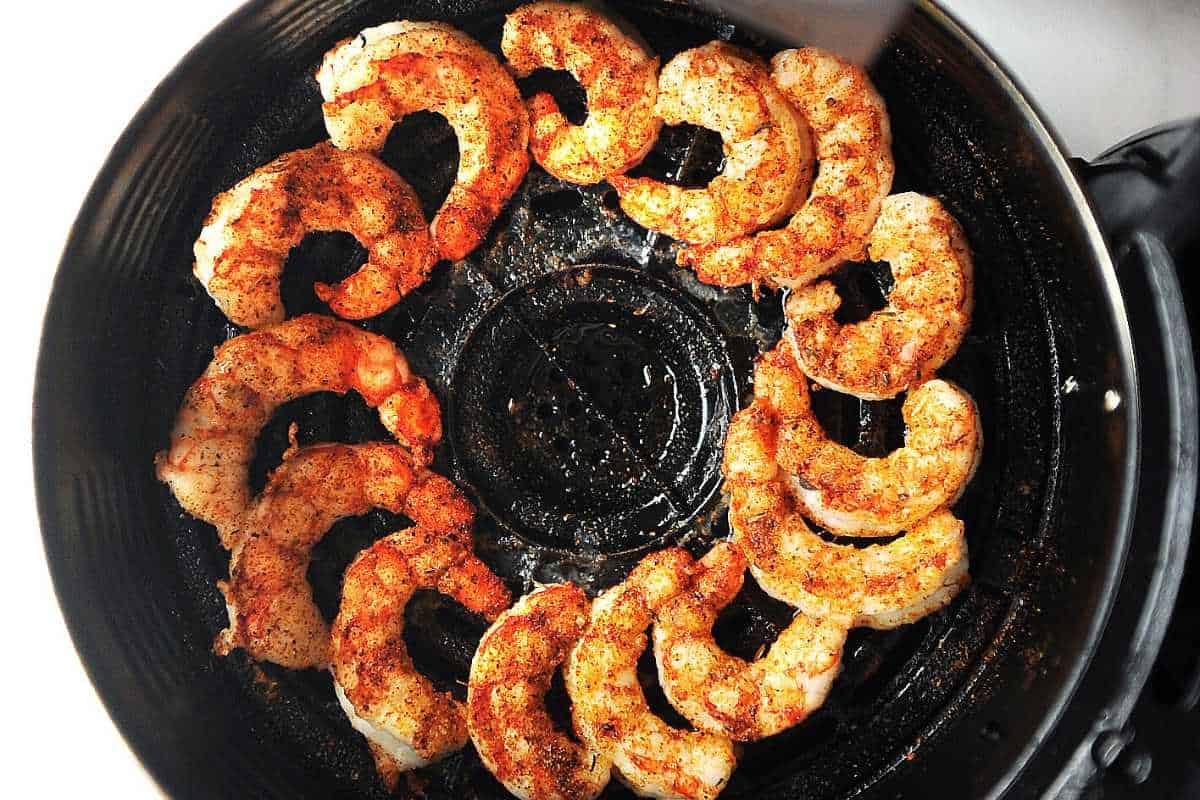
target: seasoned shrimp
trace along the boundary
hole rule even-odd
[[[577,184],[594,184],[611,175],[623,173],[640,162],[655,143],[662,121],[655,110],[658,88],[658,59],[610,18],[586,6],[556,2],[536,2],[519,7],[507,16],[501,47],[516,75],[525,77],[540,67],[569,71],[587,91],[588,117],[581,126],[570,125],[551,95],[542,91],[529,99],[530,145],[534,158],[549,174]]]
[[[802,518],[796,498],[797,479],[789,476],[776,464],[777,414],[767,398],[760,398],[734,416],[726,446],[725,472],[734,540],[748,556],[753,576],[768,594],[825,623],[888,629],[910,623],[945,606],[969,581],[967,547],[962,523],[946,510],[938,510],[914,525],[899,539],[863,548],[828,542],[812,531]]]
[[[322,391],[344,393],[352,389],[377,409],[385,427],[427,464],[430,448],[441,439],[440,405],[423,380],[412,373],[404,357],[389,339],[321,315],[304,315],[274,326],[236,337],[218,347],[209,366],[187,392],[176,418],[169,447],[156,455],[157,478],[167,483],[186,512],[216,527],[223,545],[231,550],[243,533],[241,522],[252,501],[248,473],[257,435],[279,405],[304,395]]]
[[[646,556],[623,583],[606,591],[593,604],[588,628],[568,657],[564,677],[573,705],[573,719],[577,735],[587,745],[612,760],[620,778],[641,796],[694,800],[713,800],[726,784],[736,764],[731,740],[722,736],[674,729],[651,712],[637,677],[637,662],[647,643],[645,633],[658,609],[689,586],[695,564],[683,550],[667,549]]]
[[[959,225],[937,200],[910,192],[887,197],[869,240],[870,259],[890,263],[894,281],[885,308],[856,323],[840,324],[834,317],[841,302],[832,283],[823,281],[792,292],[784,306],[789,325],[787,335],[801,368],[815,381],[834,390],[868,399],[890,398],[931,377],[955,353],[969,326],[973,305],[971,254]]]
[[[570,583],[542,587],[520,599],[511,609],[503,613],[484,635],[472,661],[468,691],[468,723],[471,737],[484,764],[520,800],[593,800],[609,782],[611,763],[602,754],[572,740],[549,716],[544,701],[554,673],[584,631],[588,621],[589,601],[581,589]]]
[[[862,259],[864,243],[891,188],[894,171],[889,120],[884,103],[861,68],[821,49],[806,48],[779,52],[772,60],[774,81],[807,122],[813,136],[818,164],[809,196],[785,227],[728,242],[684,249],[678,256],[679,264],[694,268],[701,280],[723,287],[756,281],[779,286],[801,287],[846,261]]]
[[[787,347],[782,343],[760,361],[755,378],[755,395],[787,398],[779,427],[778,462],[797,478],[798,496],[808,515],[831,532],[844,535],[885,536],[907,529],[936,510],[956,502],[975,472],[982,448],[982,430],[975,404],[968,394],[950,382],[934,379],[910,391],[901,410],[907,427],[904,446],[881,458],[867,458],[829,439],[812,413],[805,379]]]
[[[336,694],[353,727],[388,753],[401,771],[429,764],[462,747],[468,739],[466,708],[449,693],[438,692],[415,668],[403,640],[404,607],[417,589],[435,589],[492,621],[509,605],[511,597],[501,581],[471,552],[470,537],[465,531],[433,532],[416,526],[385,537],[360,554],[346,571],[341,605],[333,626],[332,669]]]
[[[427,531],[469,530],[474,518],[474,507],[450,481],[429,471],[404,448],[395,444],[370,443],[353,445],[317,444],[289,451],[247,513],[242,526],[247,533],[233,549],[229,581],[219,584],[228,608],[230,626],[218,636],[217,651],[225,654],[240,646],[256,659],[270,661],[289,668],[328,667],[330,654],[330,630],[314,602],[307,575],[311,551],[337,520],[380,508],[407,515]]]
[[[364,30],[327,53],[317,75],[324,99],[323,112],[332,142],[341,149],[380,151],[393,124],[412,112],[427,110],[443,115],[457,136],[460,153],[456,180],[429,228],[440,257],[456,261],[475,249],[528,170],[528,119],[514,80],[494,56],[467,35],[444,23],[399,21]]]
[[[750,52],[716,41],[678,55],[664,66],[659,77],[657,111],[667,124],[691,123],[714,130],[722,135],[726,160],[723,171],[703,189],[687,189],[648,178],[613,176],[608,179],[618,192],[622,209],[640,225],[689,243],[722,242],[771,225],[790,213],[809,188],[812,166],[811,142],[806,126],[772,80],[765,64]]]
[[[727,653],[714,641],[712,629],[721,608],[729,604],[740,590],[747,562],[738,547],[721,541],[699,562],[702,569],[691,588],[666,604],[657,615],[653,635],[660,682],[670,703],[700,730],[744,741],[765,738],[799,723],[823,703],[840,668],[841,652],[849,629],[843,619],[810,617],[799,613],[763,656],[749,663]]]
[[[349,231],[368,251],[368,262],[336,285],[316,284],[315,293],[340,316],[357,320],[381,313],[423,282],[437,260],[418,198],[408,184],[376,157],[365,153],[344,153],[325,142],[308,149],[284,154],[217,197],[194,248],[194,272],[229,320],[252,329],[283,321],[284,310],[280,296],[280,279],[289,252],[311,231]]]

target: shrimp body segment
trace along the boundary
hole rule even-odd
[[[807,286],[789,295],[785,308],[789,324],[788,335],[801,368],[815,381],[834,390],[868,399],[890,398],[929,378],[955,354],[969,326],[973,307],[973,271],[971,254],[960,226],[936,199],[911,192],[887,197],[868,241],[871,260],[889,262],[895,280],[885,308],[854,324],[841,324],[833,317],[841,302],[832,283],[826,281]]]
[[[540,67],[568,71],[581,83],[587,94],[588,117],[581,126],[570,125],[551,95],[542,91],[527,100],[530,122],[530,146],[535,160],[550,174],[576,184],[594,184],[611,175],[623,173],[640,162],[655,143],[662,121],[655,110],[658,88],[658,59],[608,17],[583,5],[554,2],[536,2],[521,6],[507,16],[501,47],[514,74],[524,78]]]
[[[690,589],[666,604],[658,614],[653,634],[660,681],[668,700],[698,729],[744,741],[762,739],[799,723],[823,703],[840,668],[842,650],[848,630],[843,618],[813,618],[799,613],[763,656],[749,663],[725,652],[714,640],[712,630],[721,609],[730,602],[741,588],[747,562],[738,547],[721,541],[700,562],[701,571]]]
[[[385,750],[401,771],[429,764],[462,747],[468,739],[466,707],[447,692],[439,692],[414,666],[403,639],[405,605],[417,589],[433,589],[447,595],[492,621],[509,605],[511,597],[501,581],[471,553],[469,532],[433,532],[416,526],[381,539],[358,556],[345,573],[341,606],[332,628],[332,668],[336,694],[354,728]]]
[[[688,243],[723,242],[776,223],[792,211],[808,189],[813,161],[808,130],[786,98],[774,84],[764,63],[751,53],[722,42],[716,41],[679,54],[664,66],[659,76],[657,111],[666,123],[674,125],[686,122],[714,130],[722,136],[725,158],[725,169],[704,188],[688,189],[643,177],[613,176],[608,179],[619,194],[621,209],[642,226]]]
[[[311,550],[337,520],[380,508],[406,515],[428,530],[469,530],[474,518],[474,507],[450,481],[427,470],[402,446],[382,443],[356,444],[314,444],[287,453],[247,513],[244,528],[249,532],[233,549],[229,581],[219,584],[228,606],[229,627],[218,636],[217,649],[224,654],[240,646],[257,660],[266,660],[291,668],[326,668],[330,659],[330,630],[314,601],[307,577]]]
[[[512,608],[501,615],[483,637],[473,659],[468,687],[468,721],[470,734],[483,763],[514,795],[524,800],[593,800],[609,782],[611,763],[601,754],[576,742],[556,726],[546,710],[544,699],[556,669],[562,664],[588,623],[589,602],[583,591],[571,583],[542,587],[520,599]]]
[[[685,551],[670,548],[645,557],[624,582],[604,592],[592,605],[589,626],[569,655],[564,675],[573,706],[573,719],[577,735],[590,747],[611,760],[619,778],[639,795],[665,799],[712,800],[721,792],[736,765],[732,742],[723,736],[673,729],[650,710],[637,676],[637,662],[647,643],[646,631],[660,607],[687,588],[695,565]]]
[[[778,428],[778,464],[797,477],[797,496],[809,516],[831,532],[853,536],[887,536],[910,528],[933,512],[956,502],[976,471],[982,448],[982,429],[975,403],[963,389],[940,378],[928,381],[910,392],[901,409],[906,426],[905,445],[881,458],[864,457],[827,437],[811,409],[806,381],[786,345],[782,343],[760,361],[755,378],[756,396],[785,397],[788,410],[781,417]]]
[[[694,268],[703,282],[730,287],[755,281],[781,286],[800,287],[828,272],[845,260],[862,260],[864,243],[891,188],[894,171],[890,126],[885,104],[861,68],[817,47],[779,52],[772,60],[772,76],[777,86],[805,119],[813,137],[818,167],[808,198],[784,227],[728,242],[684,249],[678,256],[679,264]]]
[[[425,464],[429,458],[428,449],[441,439],[440,408],[424,380],[412,373],[406,360],[389,339],[321,315],[303,315],[274,326],[236,337],[217,347],[212,362],[186,393],[174,425],[169,447],[156,455],[157,473],[187,512],[216,527],[223,546],[231,550],[245,532],[244,519],[252,500],[248,477],[257,435],[279,405],[307,394],[325,391],[344,393],[353,389],[370,405],[377,408],[383,425]]]
[[[913,525],[899,539],[863,548],[827,542],[810,529],[803,518],[797,497],[798,479],[788,475],[776,462],[780,411],[768,394],[760,394],[751,406],[738,412],[730,426],[724,465],[734,539],[749,559],[752,574],[765,591],[814,618],[841,621],[845,625],[892,628],[911,622],[946,605],[968,581],[968,553],[962,523],[945,509],[937,510]]]
[[[456,180],[429,228],[440,257],[456,261],[473,251],[528,170],[528,119],[514,80],[493,55],[467,35],[444,23],[399,21],[364,30],[327,53],[316,76],[322,92],[325,122],[333,144],[342,149],[377,152],[382,149],[392,125],[410,113],[425,110],[442,114],[458,137],[459,162]]]
[[[418,198],[409,185],[381,161],[368,153],[342,153],[326,141],[308,149],[284,154],[215,198],[210,214],[194,247],[194,273],[230,320],[245,327],[258,328],[283,321],[285,313],[280,296],[280,279],[289,252],[312,231],[349,231],[368,251],[368,262],[336,285],[316,284],[315,293],[340,316],[355,320],[380,314],[425,280],[436,259]]]

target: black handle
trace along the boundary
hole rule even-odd
[[[1090,163],[1076,161],[1116,255],[1120,259],[1136,231],[1157,240],[1176,260],[1200,234],[1200,117],[1187,122],[1165,125],[1142,133],[1115,146]]]
[[[1155,557],[1143,558],[1158,578],[1150,583],[1161,597],[1155,616],[1145,621],[1146,638],[1160,643],[1131,658],[1129,672],[1140,677],[1109,704],[1110,720],[1096,724],[1084,756],[1070,767],[1082,796],[1119,800],[1149,797],[1196,797],[1200,786],[1200,650],[1200,553],[1200,537],[1188,535],[1196,493],[1198,393],[1192,341],[1197,338],[1200,307],[1185,308],[1183,287],[1200,283],[1190,265],[1200,244],[1200,120],[1156,128],[1117,145],[1093,162],[1078,165],[1115,256],[1139,368],[1143,416],[1141,435],[1142,482],[1157,484],[1141,489],[1141,502],[1173,507],[1175,526],[1164,523]],[[1173,486],[1174,495],[1154,491]]]

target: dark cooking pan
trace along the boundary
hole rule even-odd
[[[972,333],[944,373],[969,389],[980,404],[987,442],[981,469],[956,511],[967,523],[973,582],[948,609],[898,631],[852,633],[837,686],[825,706],[802,726],[747,748],[724,797],[1025,796],[1084,786],[1109,755],[1156,652],[1179,579],[1195,492],[1195,384],[1186,322],[1162,232],[1126,225],[1120,278],[1078,179],[1030,105],[987,53],[936,6],[922,5],[911,14],[872,69],[896,132],[897,189],[940,196],[961,222],[976,253],[977,311]],[[277,154],[324,137],[312,69],[332,43],[372,23],[403,17],[450,19],[495,50],[506,5],[479,0],[376,2],[281,0],[249,4],[198,45],[156,92],[118,143],[82,208],[60,267],[46,321],[35,398],[35,461],[47,555],[66,618],[87,669],[120,729],[166,792],[178,797],[381,797],[367,750],[339,711],[326,673],[289,671],[211,653],[225,611],[213,584],[227,566],[212,529],[187,517],[153,475],[152,454],[166,444],[174,409],[219,342],[235,334],[191,275],[191,245],[213,195]],[[753,357],[780,335],[779,297],[710,289],[674,267],[670,242],[640,230],[616,211],[612,190],[564,185],[535,168],[481,249],[366,326],[395,338],[440,395],[448,424],[437,466],[469,490],[483,510],[477,533],[479,553],[520,593],[536,581],[568,577],[595,591],[617,580],[647,550],[678,541],[698,552],[726,532],[717,472],[726,422],[746,396]],[[285,406],[260,438],[256,482],[278,461],[292,420],[304,441],[378,439],[374,417],[356,399],[319,395]],[[420,666],[446,686],[461,681],[483,623],[446,601],[424,596],[410,605],[410,645]],[[416,114],[393,132],[384,155],[434,208],[448,187],[457,145],[439,118]],[[716,36],[768,51],[776,46],[681,3],[615,3],[664,57]],[[335,235],[311,237],[290,259],[284,290],[289,312],[323,309],[309,288],[360,263],[355,244]],[[858,402],[824,393],[819,413],[832,433],[867,454],[887,451],[901,433],[896,403]],[[341,570],[360,547],[405,521],[377,513],[341,523],[317,550],[310,576],[326,614],[336,607]],[[670,128],[641,170],[701,184],[719,169],[719,142],[701,130]],[[750,588],[717,623],[722,645],[745,656],[772,639],[791,612]],[[430,797],[504,797],[469,747],[420,775]],[[855,267],[838,276],[842,294],[859,314],[879,304],[891,278],[885,268]]]

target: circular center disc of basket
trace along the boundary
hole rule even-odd
[[[590,264],[556,272],[509,292],[477,324],[461,353],[453,375],[449,433],[460,475],[474,489],[479,501],[500,523],[525,540],[555,549],[579,553],[614,554],[662,542],[688,525],[719,487],[722,443],[733,407],[724,338],[688,297],[635,269]]]

